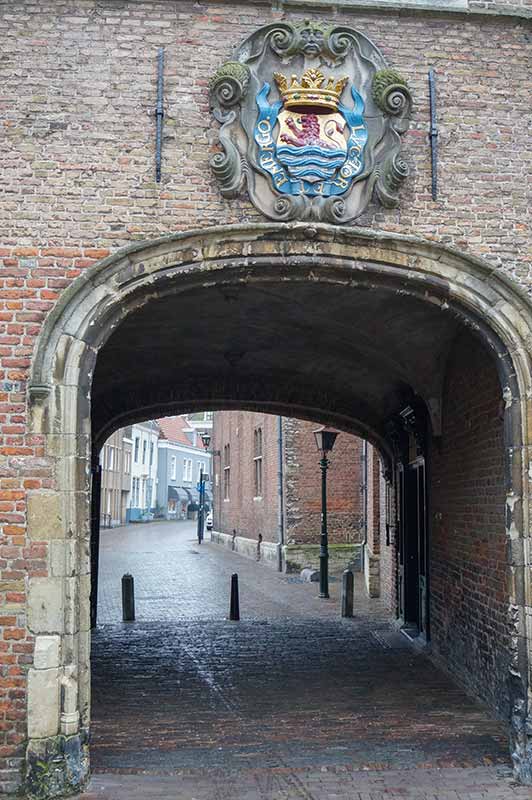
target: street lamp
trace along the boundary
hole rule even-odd
[[[322,456],[320,463],[322,478],[321,485],[322,491],[321,506],[322,504],[321,521],[320,550],[320,589],[319,598],[329,598],[328,577],[328,541],[327,518],[327,471],[329,464],[327,455],[332,449],[338,434],[335,430],[323,426],[314,432],[317,447]]]
[[[205,493],[205,477],[203,471],[203,466],[201,466],[199,480],[199,497],[198,520],[198,529],[197,531],[198,543],[201,544],[204,537],[204,515]],[[204,431],[200,436],[205,451],[208,451],[211,439],[211,435]]]

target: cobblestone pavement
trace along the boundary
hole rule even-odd
[[[156,523],[104,533],[102,542],[99,626],[93,637],[93,695],[92,764],[95,775],[85,800],[123,800],[175,798],[186,800],[320,800],[324,799],[383,800],[396,796],[424,800],[498,800],[532,798],[531,790],[512,784],[505,728],[459,689],[391,625],[382,606],[357,592],[355,619],[339,619],[338,583],[333,583],[330,601],[319,601],[316,585],[304,584],[207,542],[198,547],[191,524]],[[136,577],[137,622],[123,625],[120,620],[120,576],[128,570]],[[236,570],[240,577],[242,622],[227,622],[229,575]]]
[[[479,767],[470,769],[451,768],[384,771],[360,771],[343,768],[299,770],[257,770],[234,773],[221,772],[213,774],[198,773],[182,773],[178,775],[132,775],[104,774],[95,776],[88,791],[79,800],[185,800],[530,800],[531,793],[529,788],[516,785],[512,780],[507,769],[491,767],[485,768]]]
[[[317,585],[304,583],[296,576],[284,576],[271,569],[207,541],[198,546],[195,522],[158,522],[150,524],[137,524],[102,532],[100,560],[98,624],[121,622],[121,576],[128,571],[135,577],[136,621],[223,620],[228,616],[230,576],[235,571],[239,573],[241,615],[247,619],[310,617],[337,617],[338,611],[339,581],[331,581],[331,602],[319,600]],[[371,603],[361,595],[359,602],[367,612],[371,609],[385,619],[385,612],[377,601]]]

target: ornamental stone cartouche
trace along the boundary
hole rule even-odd
[[[268,218],[276,220],[313,220],[345,224],[362,214],[373,198],[386,207],[397,206],[399,187],[408,174],[408,166],[400,155],[401,136],[408,129],[412,100],[406,81],[395,71],[389,68],[379,50],[366,36],[347,26],[327,26],[307,20],[296,24],[281,22],[261,27],[238,48],[233,59],[222,66],[211,81],[211,102],[214,116],[221,124],[219,139],[222,150],[211,159],[211,166],[225,197],[233,198],[246,187],[252,202]]]

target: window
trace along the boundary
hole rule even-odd
[[[131,452],[127,451],[126,451],[124,455],[124,472],[128,475],[131,471]]]
[[[176,480],[177,476],[177,460],[176,456],[171,456],[171,478],[172,480]]]
[[[134,452],[134,462],[138,464],[139,456],[140,437],[135,437]]]
[[[198,464],[197,479],[199,483],[201,473],[203,473],[203,477],[207,480],[206,463],[203,461],[199,461]]]
[[[262,461],[263,457],[263,452],[262,429],[257,427],[254,432],[254,489],[255,497],[262,497],[263,483],[262,479],[263,473],[263,465]]]
[[[192,482],[192,459],[184,459],[183,464],[183,480],[188,482]]]
[[[224,500],[229,500],[230,494],[230,445],[228,444],[224,446],[224,469],[223,490],[223,494]]]
[[[144,440],[143,442],[142,455],[142,463],[143,465],[146,464],[147,444],[147,440]]]
[[[150,444],[150,448],[149,465],[152,466],[153,464],[154,447],[154,443],[152,441]]]
[[[110,446],[109,445],[108,456],[108,468],[111,472],[114,468],[114,447]]]

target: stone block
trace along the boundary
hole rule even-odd
[[[60,636],[37,636],[35,641],[34,660],[34,667],[39,670],[55,668],[59,667],[60,645]]]
[[[64,628],[65,633],[74,634],[79,631],[79,613],[80,591],[80,583],[79,578],[64,578],[64,585],[65,589]]]
[[[34,540],[44,541],[56,538],[64,538],[65,534],[61,513],[60,502],[61,499],[59,493],[46,492],[28,493],[28,523],[27,527],[29,537]]]
[[[72,538],[64,540],[53,540],[50,544],[49,551],[50,567],[52,577],[73,577],[78,571],[78,542]]]
[[[60,699],[59,669],[36,669],[30,668],[28,676],[28,738],[42,738],[57,735],[59,731]]]
[[[303,568],[310,568],[315,570],[319,568],[319,554],[320,548],[319,544],[314,545],[294,544],[288,544],[283,547],[283,561],[286,573],[300,573]],[[356,543],[350,544],[329,544],[329,574],[337,573],[351,567],[354,571],[360,571],[361,565],[361,545]]]
[[[258,551],[257,540],[239,536],[234,536],[216,531],[211,531],[210,538],[212,542],[228,548],[239,554],[255,560],[259,560],[267,566],[274,569],[278,569],[280,555],[278,543],[266,542],[262,542]],[[257,557],[260,551],[260,558]]]
[[[364,549],[364,573],[366,589],[368,596],[372,598],[376,598],[380,596],[380,559],[378,555],[373,554],[368,545]]]
[[[66,564],[67,560],[66,555],[66,540],[55,540],[51,542],[49,549],[49,554],[50,572],[53,577],[61,577],[66,575]]]
[[[28,627],[34,634],[57,633],[62,633],[64,629],[63,596],[63,578],[31,578],[29,582],[28,597]]]
[[[56,470],[58,485],[63,486],[67,485],[75,487],[76,491],[90,492],[90,462],[88,458],[73,456],[65,456],[57,459]]]

